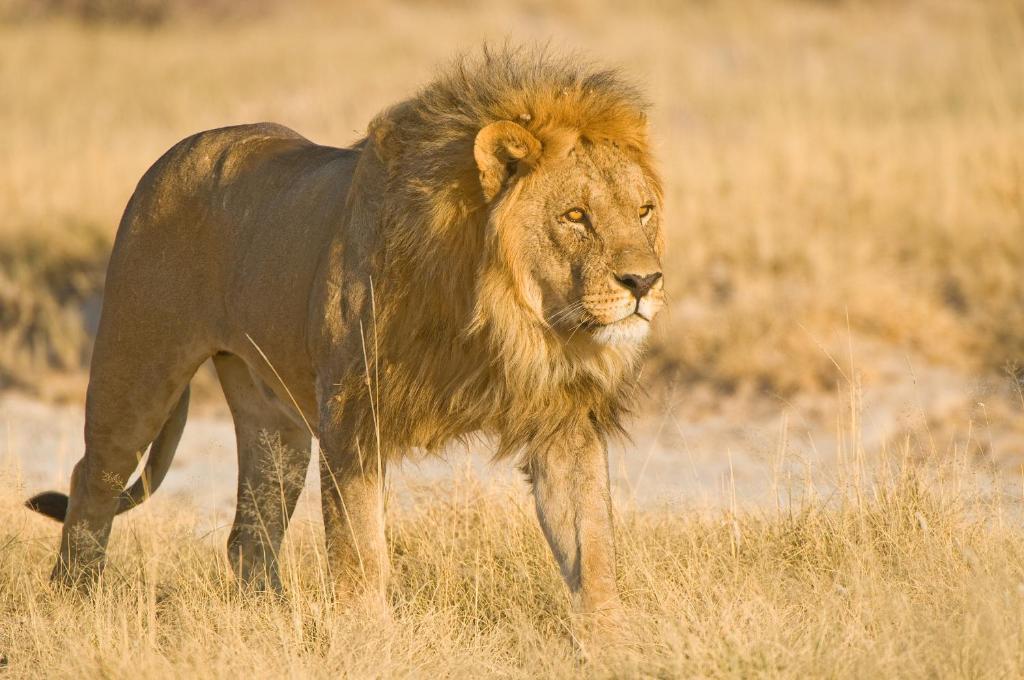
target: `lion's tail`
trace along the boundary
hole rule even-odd
[[[159,488],[169,469],[182,434],[187,418],[190,392],[187,386],[170,416],[151,445],[146,463],[140,476],[130,487],[121,492],[116,513],[120,514],[140,504]],[[65,494],[52,491],[36,494],[25,503],[27,507],[52,519],[63,522],[67,513],[69,497]]]

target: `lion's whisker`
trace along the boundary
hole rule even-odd
[[[549,324],[554,324],[567,318],[572,314],[583,309],[584,303],[581,301],[576,301],[564,307],[553,314],[549,320]]]

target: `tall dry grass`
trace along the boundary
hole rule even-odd
[[[665,270],[673,304],[654,347],[650,375],[700,381],[725,390],[753,388],[783,394],[831,385],[835,377],[826,354],[850,334],[916,357],[970,371],[997,370],[1024,355],[1024,58],[1024,6],[1017,0],[977,3],[931,0],[914,3],[772,2],[655,3],[564,2],[492,6],[458,2],[349,4],[269,3],[242,22],[210,21],[187,11],[194,4],[127,1],[95,5],[170,7],[160,23],[76,22],[72,11],[0,24],[0,205],[0,381],[39,386],[41,369],[77,369],[88,354],[89,334],[81,310],[100,292],[105,254],[122,207],[143,170],[173,142],[200,129],[269,118],[292,126],[319,142],[342,145],[356,139],[375,112],[409,94],[457,49],[471,49],[485,39],[550,39],[556,49],[579,49],[599,61],[621,66],[644,83],[653,101],[652,120],[666,180],[671,254]]]
[[[626,507],[617,515],[618,578],[626,606],[626,623],[613,643],[579,648],[563,585],[535,521],[525,490],[458,478],[446,489],[424,489],[390,505],[389,546],[394,567],[387,617],[334,602],[327,584],[320,524],[305,520],[293,525],[283,551],[284,596],[281,600],[239,592],[230,575],[223,550],[226,528],[208,531],[209,522],[178,502],[153,501],[118,520],[103,585],[89,599],[50,589],[47,578],[57,539],[57,526],[19,507],[24,495],[9,467],[2,476],[0,546],[0,656],[5,677],[719,677],[724,678],[1019,677],[1024,670],[1024,541],[1019,529],[1019,501],[1013,505],[961,460],[919,469],[907,450],[876,463],[850,462],[827,494],[818,494],[813,478],[778,476],[776,507],[698,513]]]

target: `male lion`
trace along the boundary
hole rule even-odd
[[[317,145],[279,124],[255,124],[202,132],[177,143],[144,175],[125,210],[111,256],[87,395],[84,456],[72,473],[70,498],[52,492],[33,497],[30,507],[65,522],[54,580],[84,586],[98,578],[114,515],[137,504],[165,475],[186,418],[189,381],[201,363],[212,356],[235,423],[239,457],[238,508],[227,546],[237,577],[260,588],[279,588],[277,554],[310,457],[311,436],[320,438],[323,516],[333,581],[343,594],[382,599],[388,573],[382,488],[386,465],[414,448],[432,450],[476,430],[496,435],[500,455],[517,455],[533,489],[539,520],[579,612],[613,611],[618,607],[606,445],[632,392],[644,338],[663,301],[661,187],[648,150],[646,119],[639,94],[615,74],[521,50],[485,51],[480,59],[462,59],[415,96],[377,116],[364,138],[345,150]],[[261,442],[262,432],[280,433],[287,475],[266,495],[273,456]],[[143,448],[153,443],[140,481],[123,491]]]

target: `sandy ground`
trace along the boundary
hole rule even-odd
[[[898,457],[908,450],[916,457],[963,455],[980,470],[1000,473],[1018,490],[1024,457],[1024,404],[1017,385],[995,376],[982,381],[943,367],[915,366],[905,357],[875,375],[857,391],[839,390],[836,394],[802,395],[790,401],[755,395],[725,397],[696,389],[679,388],[650,397],[649,414],[632,420],[632,441],[616,442],[611,446],[610,465],[617,502],[676,507],[682,509],[755,508],[776,502],[781,487],[829,489],[859,460],[869,460],[886,451]],[[71,468],[82,453],[83,410],[81,406],[51,405],[14,394],[0,395],[0,469],[12,470],[28,495],[44,489],[66,490]],[[217,525],[229,524],[234,503],[236,476],[233,429],[224,407],[215,401],[194,406],[170,474],[151,504],[185,500]],[[486,441],[447,452],[444,458],[431,457],[404,462],[389,476],[392,503],[408,499],[410,485],[443,485],[455,475],[471,474],[489,481],[526,486],[510,461],[489,462],[491,448]],[[318,494],[316,469],[311,464],[302,506],[306,512],[315,512]]]

